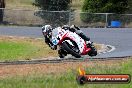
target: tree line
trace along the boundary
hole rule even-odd
[[[126,13],[132,13],[132,0],[84,0],[83,7],[82,5],[82,10],[83,12],[94,13],[115,13],[119,14]],[[65,11],[70,10],[70,8],[72,0],[34,0],[36,1],[32,4],[38,7],[42,10],[47,11]],[[3,21],[3,18],[4,10],[1,8],[5,8],[5,0],[0,0],[0,23],[4,22]],[[45,18],[45,14],[42,12],[37,12],[36,14],[40,16],[45,19],[48,17]],[[63,15],[61,16],[66,17],[68,16],[68,12],[65,16],[65,14],[59,14],[55,13],[54,16],[60,15],[59,16]],[[50,18],[50,15],[49,16]]]
[[[129,22],[131,18],[120,15],[115,15],[117,14],[132,13],[132,0],[84,0],[82,7],[82,12],[88,12],[86,13],[81,13],[80,16],[81,20],[86,23],[92,23],[96,22],[105,21],[106,17],[102,15],[92,14],[89,13],[93,13],[117,13],[113,15],[110,15],[108,21],[110,22],[112,20],[120,20],[125,22],[125,21]],[[50,11],[55,11],[53,10],[60,11],[71,10],[70,7],[71,5],[69,4],[73,1],[71,0],[35,0],[35,3],[33,3],[41,9],[41,10]],[[61,20],[60,17],[67,18],[68,18],[69,15],[65,13],[59,14],[61,13],[55,13],[53,14],[49,13],[50,15],[45,14],[45,12],[40,12],[37,14],[45,20],[49,21],[50,19],[48,18],[55,18],[53,21],[52,19],[52,23],[50,22],[52,24],[57,23],[56,19],[60,19],[57,21],[59,22],[63,22],[65,23],[69,20]],[[41,13],[41,16],[40,15]]]
[[[0,0],[0,23],[4,22],[3,21],[4,9],[2,8],[5,8],[5,0]]]
[[[82,11],[88,12],[91,13],[120,13],[118,14],[123,13],[132,13],[132,12],[129,11],[132,11],[132,0],[84,0],[83,6],[82,7]],[[39,7],[43,10],[57,11],[68,10],[70,9],[70,3],[73,1],[71,0],[35,0],[35,3],[34,4]]]

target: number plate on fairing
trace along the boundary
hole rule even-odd
[[[53,44],[56,45],[57,45],[59,41],[58,42],[57,38],[53,38],[52,41]]]

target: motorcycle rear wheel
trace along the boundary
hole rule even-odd
[[[95,47],[92,47],[88,54],[90,56],[96,56],[97,55],[97,51]]]

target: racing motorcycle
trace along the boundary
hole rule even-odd
[[[95,56],[97,55],[97,51],[95,47],[92,42],[87,45],[85,41],[77,34],[74,32],[68,31],[70,30],[65,30],[60,27],[53,29],[52,34],[52,42],[54,45],[58,45],[61,51],[62,54],[64,54],[60,56],[60,58],[64,58],[67,54],[71,54],[73,56],[77,58],[79,58],[83,55]]]

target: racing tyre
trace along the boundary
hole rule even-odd
[[[97,50],[95,48],[91,48],[91,52],[90,50],[88,54],[90,56],[96,56],[97,54]]]
[[[88,54],[90,56],[96,56],[97,54],[97,50],[93,44],[93,42],[87,46],[90,48],[91,48],[91,49]]]
[[[77,57],[75,58],[80,58],[82,56],[80,54],[73,50],[72,49],[67,42],[63,42],[62,45],[63,49],[64,49],[73,56]]]
[[[58,50],[58,54],[60,58],[64,58],[67,54],[63,49],[59,49],[61,50]]]

